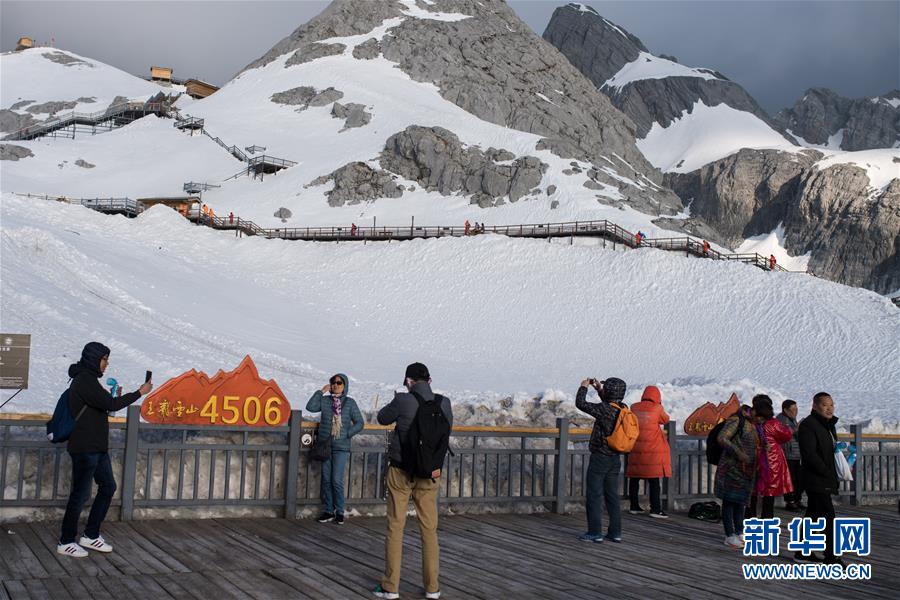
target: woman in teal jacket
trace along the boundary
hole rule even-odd
[[[354,399],[347,395],[349,380],[345,374],[336,374],[321,390],[317,390],[308,401],[306,410],[310,412],[322,412],[318,430],[319,439],[331,438],[331,458],[322,463],[321,486],[321,497],[324,505],[323,512],[318,521],[323,523],[333,521],[339,524],[344,523],[344,473],[350,454],[351,438],[363,429],[364,423],[362,415]]]

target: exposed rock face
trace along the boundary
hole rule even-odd
[[[900,179],[896,178],[882,191],[870,195],[869,180],[863,168],[854,165],[840,164],[824,169],[810,169],[800,183],[796,202],[790,207],[785,219],[785,247],[794,254],[812,253],[808,269],[817,275],[850,285],[866,287],[881,293],[891,293],[900,287]]]
[[[826,145],[830,141],[841,149],[849,151],[895,147],[900,145],[900,90],[894,90],[878,98],[847,99],[826,88],[812,88],[789,109],[782,110],[775,118],[782,126],[813,144]]]
[[[700,69],[716,79],[685,76],[672,76],[655,79],[642,79],[631,82],[620,88],[606,86],[607,82],[626,65],[639,59],[640,53],[650,53],[638,38],[602,17],[591,9],[586,11],[576,4],[570,4],[556,9],[543,35],[544,39],[554,45],[602,92],[608,96],[616,107],[630,117],[636,126],[636,137],[644,138],[655,122],[666,127],[686,110],[692,110],[698,100],[709,106],[725,104],[735,109],[752,113],[777,130],[781,130],[743,88],[716,71]],[[670,56],[660,55],[667,60],[673,60]]]
[[[96,101],[96,97],[79,97],[76,102],[81,103],[95,103]]]
[[[895,179],[882,191],[872,191],[866,171],[856,165],[838,164],[821,170],[814,163],[822,157],[820,152],[787,153],[771,150],[745,150],[687,174],[669,174],[666,181],[691,207],[692,215],[719,233],[720,237],[707,237],[728,246],[734,246],[747,237],[773,231],[780,224],[784,224],[786,249],[793,255],[811,254],[809,269],[819,276],[850,285],[866,287],[880,293],[890,293],[900,287],[900,179]]]
[[[34,100],[25,100],[17,102],[16,103],[11,106],[10,106],[9,110],[16,110],[28,105],[34,102]]]
[[[281,104],[299,106],[301,111],[311,107],[318,107],[325,106],[342,98],[344,93],[331,87],[319,92],[314,87],[302,86],[274,94],[269,98],[273,102]]]
[[[335,186],[333,190],[325,192],[330,206],[342,206],[346,204],[357,204],[361,202],[378,198],[396,198],[401,197],[404,189],[393,182],[396,176],[385,171],[374,169],[365,163],[361,162],[354,162],[343,166],[330,174],[318,178],[312,181],[307,187],[321,185],[333,180]]]
[[[93,68],[93,64],[64,53],[62,52],[46,52],[41,55],[51,61],[68,67],[78,65],[84,65],[90,68]]]
[[[246,68],[255,68],[318,40],[368,33],[388,19],[396,19],[397,24],[378,42],[371,40],[353,49],[355,57],[362,59],[383,55],[416,81],[433,83],[442,97],[484,120],[543,137],[539,148],[596,165],[606,158],[614,162],[624,203],[635,197],[653,196],[669,212],[681,209],[678,197],[659,186],[663,176],[645,160],[634,143],[634,126],[560,54],[537,37],[504,2],[471,0],[437,0],[429,5],[418,3],[419,10],[464,14],[472,17],[454,21],[408,17],[406,5],[393,1],[335,0],[325,11],[281,41],[269,52]]]
[[[32,114],[41,114],[48,113],[52,115],[64,110],[71,110],[77,105],[77,101],[56,101],[52,102],[48,102],[28,107],[26,111]]]
[[[381,0],[376,2],[349,0],[339,0],[333,2],[319,15],[297,29],[290,35],[279,42],[263,56],[246,66],[241,72],[264,66],[282,55],[294,51],[311,42],[337,37],[360,35],[370,32],[387,18],[396,17],[404,6],[391,0]]]
[[[717,231],[719,239],[729,246],[739,245],[746,238],[774,230],[783,219],[789,205],[795,198],[802,174],[823,155],[814,151],[796,154],[771,150],[744,149],[735,154],[707,165],[696,171],[686,174],[667,174],[666,183],[690,206],[692,216],[703,220]]]
[[[285,68],[298,64],[309,62],[327,56],[341,54],[347,47],[342,44],[327,44],[309,43],[302,46],[286,61]]]
[[[404,131],[389,137],[380,158],[380,166],[407,179],[416,181],[425,189],[447,195],[461,191],[467,195],[472,195],[472,203],[484,207],[503,203],[505,197],[514,203],[537,187],[547,166],[535,157],[528,156],[517,158],[509,151],[490,148],[485,151],[475,148],[463,148],[457,136],[445,129],[438,127],[429,128],[412,125]]]
[[[345,123],[342,131],[367,125],[371,121],[372,115],[365,111],[365,105],[354,103],[349,103],[345,105],[335,102],[332,108],[332,116],[336,118],[345,119]]]
[[[74,164],[77,166],[88,169],[95,168],[96,165],[93,164],[86,161],[82,159],[77,159]]]
[[[126,103],[130,100],[126,97],[122,96],[116,96],[107,108],[108,111],[108,109],[121,104]]]
[[[353,53],[354,58],[362,60],[367,60],[377,58],[381,53],[381,44],[374,38],[372,38],[354,48]]]
[[[17,161],[23,158],[32,157],[33,155],[32,151],[28,148],[11,144],[0,144],[0,161],[6,160],[13,161]]]
[[[31,114],[21,114],[9,109],[2,109],[0,112],[0,131],[7,133],[12,133],[33,125],[39,123]]]
[[[273,216],[282,220],[282,222],[286,222],[286,220],[292,217],[292,211],[285,207],[281,207],[273,213]]]

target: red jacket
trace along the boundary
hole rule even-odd
[[[661,404],[660,391],[654,386],[648,386],[644,391],[641,402],[632,405],[631,409],[638,419],[640,431],[633,449],[628,455],[627,462],[626,477],[633,478],[658,478],[671,476],[671,462],[670,449],[664,431],[659,427],[669,422],[669,417],[664,410]]]
[[[757,452],[758,460],[756,490],[756,496],[781,496],[794,490],[785,457],[781,445],[789,441],[792,437],[792,431],[773,417],[761,425],[764,435]]]

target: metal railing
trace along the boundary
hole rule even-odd
[[[122,520],[144,516],[144,510],[233,506],[270,508],[289,517],[296,516],[298,507],[319,505],[319,466],[309,459],[309,450],[301,445],[301,434],[311,432],[316,423],[303,423],[300,411],[293,411],[287,426],[268,428],[242,427],[197,427],[140,423],[140,407],[129,407],[127,421],[110,423],[110,454],[120,485],[112,505],[121,507]],[[493,506],[514,504],[547,505],[554,511],[565,512],[567,503],[583,501],[589,456],[587,429],[570,429],[568,419],[558,419],[556,429],[455,427],[441,482],[440,502]],[[70,468],[66,449],[45,441],[43,420],[0,418],[0,508],[35,509],[66,506]],[[875,503],[900,496],[900,436],[864,435],[862,426],[853,425],[850,436],[842,436],[857,443],[856,481],[843,484],[840,495],[853,504]],[[391,428],[369,426],[354,439],[344,482],[347,502],[350,507],[383,504],[387,444]],[[672,477],[664,481],[662,493],[668,507],[712,496],[715,468],[705,463],[705,440],[676,433],[674,421],[666,427],[672,458]],[[627,494],[626,455],[620,475],[621,495]]]
[[[170,104],[166,102],[132,102],[128,101],[110,106],[102,111],[91,113],[70,112],[21,129],[8,135],[3,139],[10,140],[29,140],[51,134],[57,130],[73,127],[72,137],[74,137],[75,127],[79,126],[90,126],[97,127],[107,122],[107,127],[100,128],[106,131],[128,123],[149,114],[155,114],[166,117],[170,111]]]

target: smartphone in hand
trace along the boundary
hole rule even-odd
[[[151,381],[152,377],[152,371],[148,370],[147,370],[145,376],[145,383],[149,383]]]

